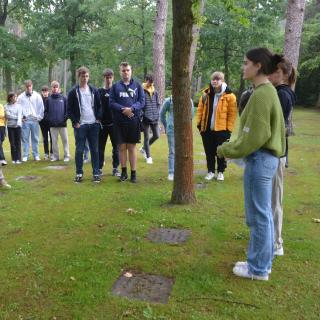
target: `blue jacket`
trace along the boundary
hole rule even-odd
[[[59,93],[60,94],[51,94],[45,101],[45,108],[44,117],[48,123],[50,127],[66,127],[67,115],[67,99],[63,95]]]
[[[125,85],[122,80],[119,81],[114,84],[111,89],[109,98],[110,106],[113,111],[113,119],[115,123],[121,124],[125,124],[130,122],[130,121],[139,119],[141,116],[141,110],[144,106],[145,97],[143,88],[139,83],[131,79],[129,85]],[[126,116],[122,114],[122,107],[131,107],[134,114],[134,119],[131,119]]]
[[[80,123],[81,111],[80,104],[81,106],[81,96],[79,88],[79,85],[76,85],[69,91],[67,101],[67,110],[68,118],[70,118],[73,126],[77,123]],[[92,106],[96,120],[97,120],[101,121],[102,115],[100,96],[98,90],[94,87],[90,85],[89,84],[89,88],[92,96]]]

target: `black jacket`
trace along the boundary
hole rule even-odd
[[[102,122],[101,120],[102,125],[106,125],[109,126],[113,125],[113,116],[112,111],[110,107],[109,99],[110,93],[111,88],[107,89],[103,88],[99,88],[98,90],[100,97],[101,101],[102,115]]]
[[[66,127],[67,115],[67,99],[62,94],[58,93],[59,94],[51,94],[45,102],[45,117],[47,122],[50,127]]]
[[[67,110],[68,118],[70,118],[73,126],[77,123],[80,123],[81,111],[80,104],[81,106],[81,96],[79,88],[79,85],[76,85],[69,91],[67,101]],[[89,84],[89,88],[92,96],[92,106],[96,120],[102,121],[102,114],[100,96],[98,90],[94,87],[90,85]]]

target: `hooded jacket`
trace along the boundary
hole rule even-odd
[[[59,94],[51,94],[48,98],[45,103],[45,114],[44,118],[45,118],[50,127],[66,127],[67,115],[67,99],[62,94],[58,93]]]
[[[237,108],[236,97],[224,82],[223,85],[222,92],[216,107],[214,117],[214,124],[213,131],[223,131],[227,130],[232,132],[236,118],[237,114]],[[215,95],[213,88],[210,83],[210,86],[204,90],[202,95],[200,98],[197,110],[197,126],[200,132],[205,132],[210,124],[212,113],[214,97]]]

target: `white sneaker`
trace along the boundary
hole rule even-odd
[[[69,157],[65,157],[64,160],[64,162],[69,162],[70,160],[70,158]]]
[[[142,146],[139,150],[139,152],[143,155],[146,160],[147,158],[146,153],[143,147]]]
[[[44,160],[49,160],[49,155],[48,154],[44,154]]]
[[[173,181],[174,179],[174,174],[168,174],[168,179],[169,181]]]
[[[147,157],[149,158],[146,158],[146,163],[149,164],[153,164],[153,161],[151,157]]]
[[[269,276],[268,275],[264,276],[260,276],[249,273],[248,267],[247,264],[236,264],[234,268],[233,267],[233,272],[236,276],[253,280],[258,280],[267,281],[269,280]]]
[[[5,179],[1,179],[0,182],[0,188],[9,189],[11,188],[11,185],[8,184]]]
[[[5,160],[0,160],[0,164],[3,166],[7,165],[7,161]]]
[[[242,266],[246,265],[247,267],[247,261],[239,261],[237,262],[236,262],[235,266],[237,266],[244,265]],[[271,269],[269,269],[267,270],[268,274],[271,274]]]
[[[27,162],[28,161],[28,157],[23,157],[22,160],[22,162]]]
[[[219,181],[224,181],[224,176],[222,172],[218,172],[217,179]]]
[[[34,160],[36,161],[40,161],[41,160],[39,156],[35,156]]]
[[[59,161],[59,159],[54,157],[52,157],[50,161],[53,162]]]
[[[16,161],[12,161],[12,164],[16,164]]]
[[[205,180],[209,180],[208,181],[212,180],[215,176],[216,175],[212,172],[210,172],[205,176]]]
[[[274,255],[278,256],[282,256],[284,255],[284,251],[283,246],[279,247],[275,247],[274,251]]]
[[[19,160],[18,160],[14,163],[19,164],[23,163]]]

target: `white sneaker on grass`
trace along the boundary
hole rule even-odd
[[[284,251],[283,246],[277,247],[275,245],[274,254],[274,255],[278,256],[282,256],[284,255]]]
[[[153,159],[151,157],[147,157],[149,158],[146,158],[146,163],[149,164],[153,164]]]
[[[253,280],[257,280],[268,281],[269,279],[269,275],[263,276],[255,275],[250,273],[248,269],[248,265],[246,264],[236,264],[234,268],[233,267],[233,272],[236,276]]]
[[[245,265],[245,266],[249,265],[247,263],[247,261],[240,261],[236,262],[235,266]],[[271,274],[271,269],[269,269],[267,270],[268,274]]]
[[[174,174],[170,173],[169,175],[168,173],[168,179],[169,181],[173,181],[174,179]]]
[[[22,162],[27,162],[28,161],[28,157],[23,157],[22,160]]]
[[[139,152],[143,155],[146,160],[147,158],[146,153],[143,147],[142,146],[139,150]]]
[[[40,161],[41,160],[39,156],[35,156],[34,159],[36,161]]]
[[[205,180],[209,180],[208,181],[212,180],[215,176],[216,175],[212,172],[207,172],[209,173],[205,176]]]
[[[70,160],[70,158],[69,157],[65,157],[64,160],[64,162],[69,162]]]
[[[219,181],[224,181],[224,176],[222,172],[218,172],[217,179]]]
[[[5,179],[1,179],[0,182],[0,188],[6,189],[10,189],[11,187],[12,186],[8,184]]]

